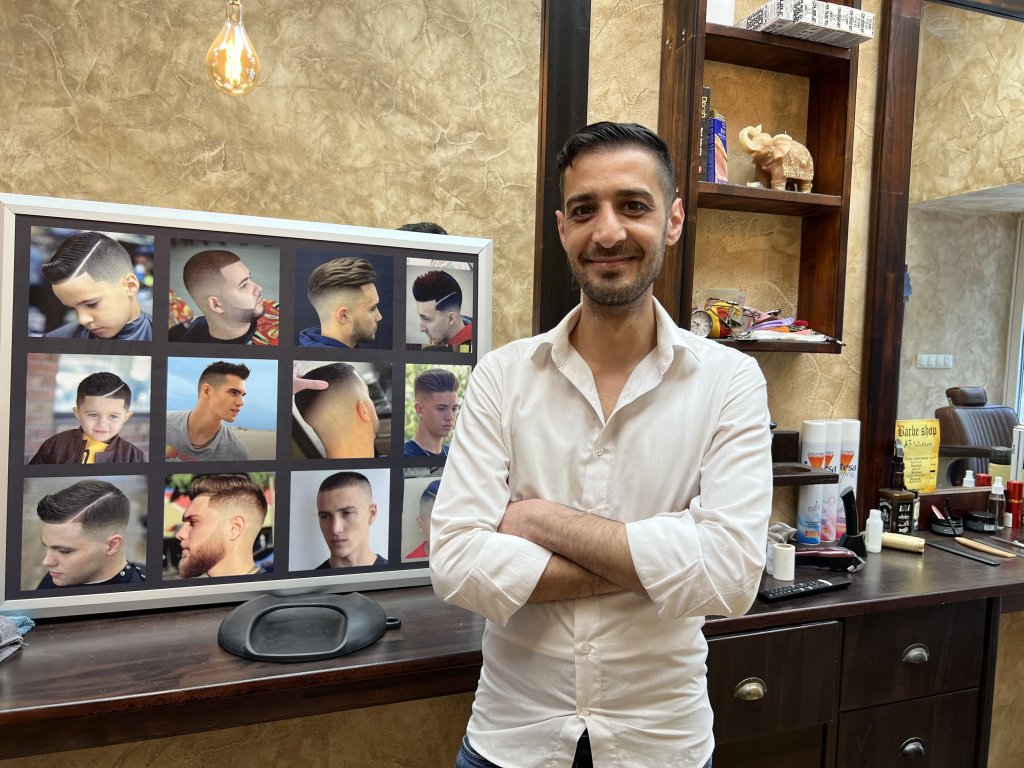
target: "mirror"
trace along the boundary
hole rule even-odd
[[[1021,282],[1017,279],[1024,194],[1024,139],[1018,116],[1024,106],[1024,64],[1019,55],[1024,29],[1020,22],[926,1],[922,7],[910,179],[906,247],[909,295],[905,303],[899,378],[898,419],[933,419],[936,408],[947,406],[946,388],[966,386],[983,387],[989,404],[1004,404],[1016,409],[1020,368]],[[943,472],[938,484],[949,484]]]

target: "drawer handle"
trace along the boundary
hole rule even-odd
[[[734,698],[747,701],[754,701],[762,699],[766,696],[767,690],[766,683],[761,678],[751,677],[740,682],[734,689]]]
[[[901,658],[903,662],[914,664],[923,664],[929,662],[929,650],[927,646],[923,644],[918,643],[910,646],[905,649]]]
[[[899,750],[899,756],[911,759],[919,759],[924,757],[926,753],[926,749],[923,740],[917,737],[913,737],[905,741],[901,746]]]

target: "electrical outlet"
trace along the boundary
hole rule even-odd
[[[917,367],[923,369],[953,369],[953,354],[919,354],[917,358]]]

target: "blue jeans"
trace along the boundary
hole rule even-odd
[[[456,758],[455,768],[502,768],[496,764],[479,755],[472,747],[467,737],[464,737],[460,750]],[[572,768],[593,768],[589,738],[585,731],[577,745],[577,749]],[[712,768],[712,758],[709,759],[702,768]]]

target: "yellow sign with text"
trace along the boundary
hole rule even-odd
[[[896,420],[895,437],[901,441],[904,455],[904,479],[906,488],[924,493],[935,492],[938,473],[939,432],[939,421],[935,419],[923,419],[919,420]]]

